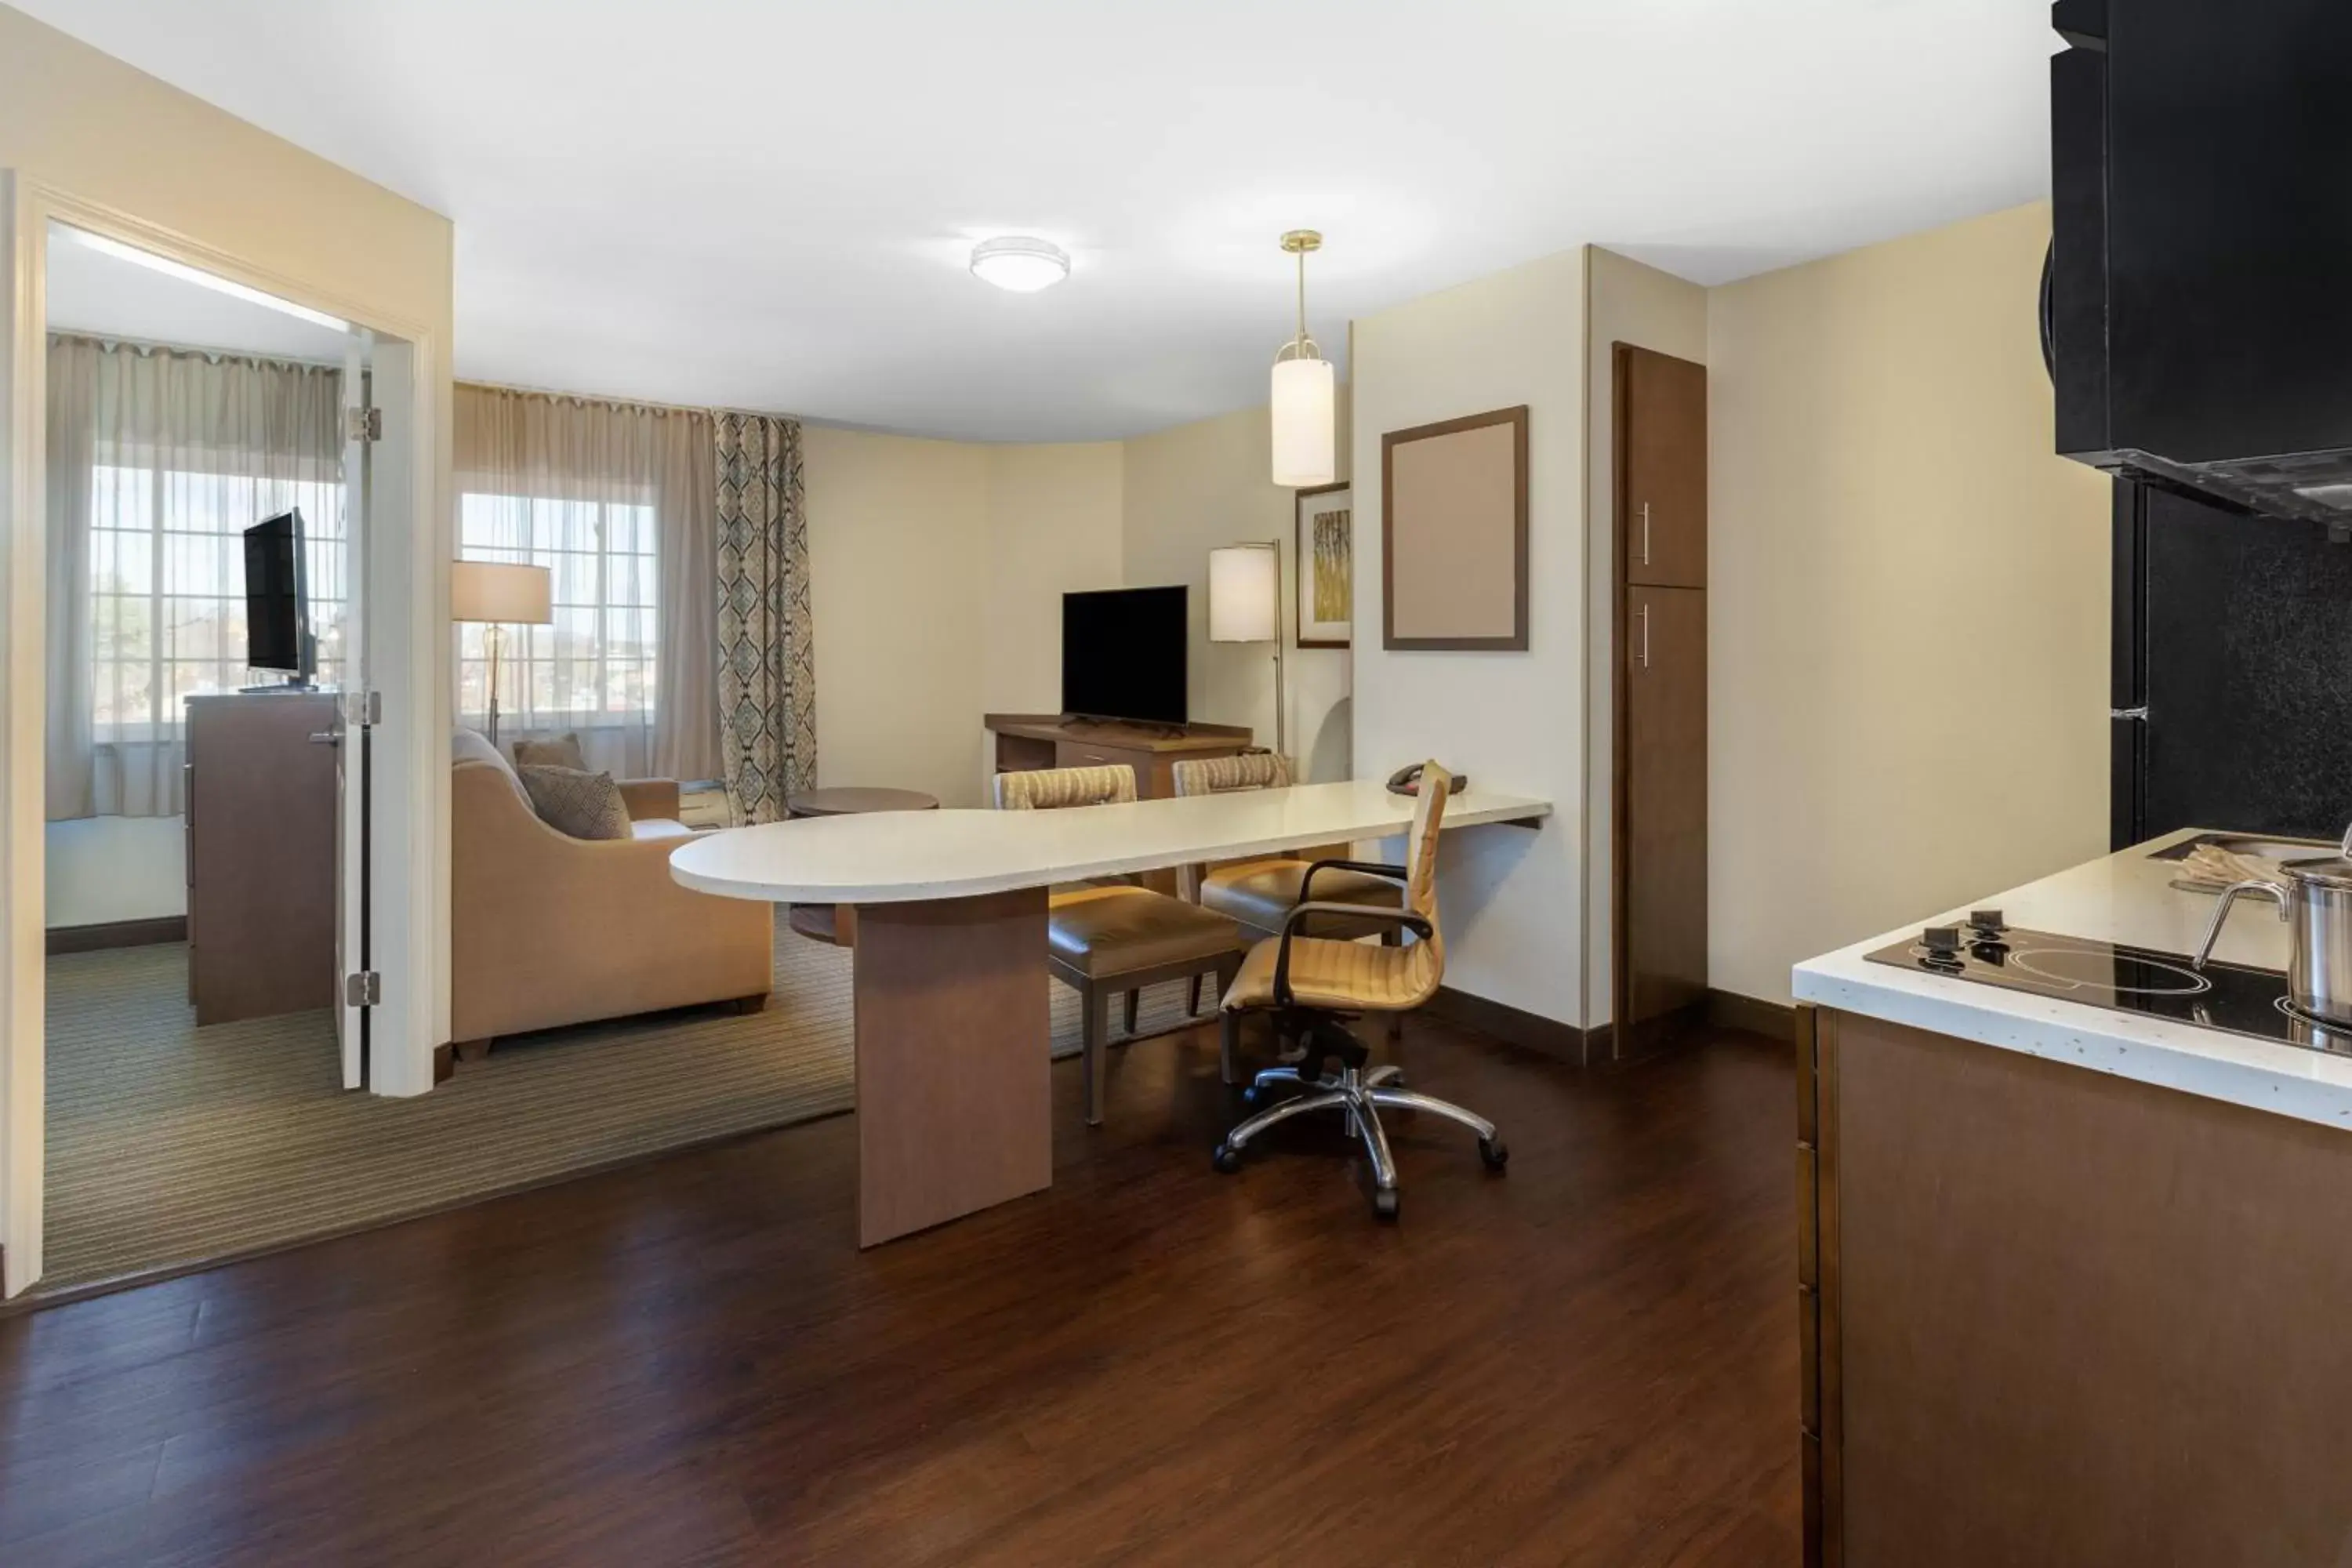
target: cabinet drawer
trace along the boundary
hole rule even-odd
[[[1125,765],[1135,773],[1139,796],[1147,793],[1150,773],[1151,754],[1143,751],[1067,741],[1057,742],[1056,765],[1066,768]]]

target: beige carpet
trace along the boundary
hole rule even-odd
[[[331,1019],[322,1012],[196,1028],[185,1000],[186,949],[179,943],[49,958],[46,1292],[261,1249],[418,1212],[646,1152],[845,1110],[853,1105],[850,954],[791,934],[779,918],[774,993],[765,1013],[741,1017],[697,1011],[568,1029],[507,1042],[425,1097],[402,1101],[341,1090]],[[1139,1036],[1182,1026],[1186,987],[1179,981],[1146,992]],[[1053,1055],[1076,1052],[1081,1021],[1074,994],[1046,980],[1053,992]]]

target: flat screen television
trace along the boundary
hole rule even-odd
[[[1062,653],[1062,710],[1068,716],[1176,724],[1187,721],[1188,587],[1180,585],[1068,593],[1063,595]]]
[[[310,628],[302,520],[299,510],[289,510],[244,531],[248,668],[288,674],[289,685],[306,686],[314,672],[315,649]]]

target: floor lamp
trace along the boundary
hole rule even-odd
[[[1282,626],[1281,552],[1278,542],[1229,545],[1209,552],[1209,639],[1220,643],[1274,643],[1276,675],[1276,753],[1287,759],[1285,642]]]
[[[451,610],[454,622],[484,624],[484,644],[488,672],[488,739],[494,748],[498,742],[499,711],[498,696],[505,624],[547,625],[551,623],[551,571],[544,566],[461,561],[451,563]]]

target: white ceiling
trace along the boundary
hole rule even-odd
[[[2023,201],[2047,191],[2047,7],[2029,0],[9,0],[52,24],[456,219],[458,373],[468,377],[678,402],[742,405],[945,437],[1021,440],[1114,437],[1263,401],[1266,363],[1289,330],[1293,278],[1275,238],[1294,226],[1323,228],[1328,248],[1310,265],[1310,324],[1338,358],[1348,318],[1590,239],[1709,283]],[[969,244],[993,232],[1042,234],[1074,253],[1072,279],[1036,296],[1000,293],[962,270]]]
[[[316,323],[166,274],[81,244],[70,230],[53,226],[47,249],[47,323],[51,329],[90,335],[340,364],[343,357],[345,334]]]

